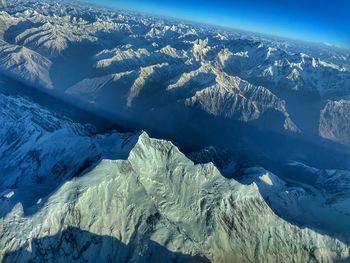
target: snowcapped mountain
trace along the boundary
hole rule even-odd
[[[89,5],[74,1],[42,0],[9,0],[0,7],[0,261],[9,262],[181,262],[348,262],[350,258],[349,188],[350,162],[349,136],[350,50],[323,45],[276,38],[121,10]],[[121,132],[108,127],[112,122],[112,127],[124,128],[130,132]]]
[[[14,197],[13,204],[5,203],[0,216],[6,214],[7,209],[20,200],[24,200],[29,204],[35,204],[40,198],[44,198],[60,184],[66,180],[79,175],[106,155],[123,158],[128,151],[123,152],[123,147],[110,148],[106,153],[103,145],[123,144],[123,140],[118,141],[115,135],[100,137],[90,138],[94,132],[94,128],[89,125],[82,125],[73,123],[68,119],[59,119],[50,112],[24,99],[8,97],[1,95],[1,157],[0,165],[2,169],[1,184],[1,190],[14,189],[19,192]],[[59,155],[59,159],[51,158]],[[33,184],[33,190],[28,186]]]
[[[345,144],[349,144],[350,142],[349,126],[350,122],[349,116],[350,108],[350,100],[341,100],[339,101],[329,101],[321,111],[319,131],[321,136],[328,139],[340,142]]]
[[[222,49],[218,55],[218,61],[223,70],[232,74],[235,74],[251,81],[256,84],[263,85],[274,90],[287,89],[294,91],[302,91],[327,98],[331,96],[340,96],[349,92],[347,89],[350,78],[348,69],[344,66],[324,61],[301,52],[297,53],[289,53],[282,49],[255,42],[251,42],[241,48],[233,44],[231,49]]]
[[[51,61],[37,53],[27,48],[22,46],[12,45],[0,40],[0,63],[1,61],[0,71],[6,75],[13,76],[31,84],[38,84],[43,86],[49,89],[53,88],[49,73],[49,70],[52,64]]]
[[[275,194],[289,203],[284,209],[295,209],[296,203],[308,196],[299,188],[288,188],[283,181],[261,168],[251,168],[241,172],[248,184],[225,178],[212,163],[195,165],[169,141],[152,139],[145,133],[128,135],[115,133],[100,135],[94,134],[92,126],[77,124],[68,119],[58,116],[25,99],[1,95],[0,101],[5,111],[1,115],[2,127],[2,166],[6,169],[1,181],[1,195],[0,204],[2,217],[1,222],[2,237],[0,243],[2,259],[6,262],[48,261],[53,260],[57,262],[78,261],[91,262],[97,258],[102,261],[155,262],[164,262],[164,259],[194,262],[210,261],[215,262],[252,262],[331,261],[348,257],[349,250],[346,244],[341,241],[307,228],[301,228],[279,217],[270,207],[263,195],[269,191],[271,199]],[[21,162],[25,167],[15,168]],[[21,123],[15,122],[21,115]],[[25,163],[19,159],[29,159]],[[273,198],[272,204],[279,199]]]
[[[114,115],[123,112],[124,117],[140,124],[133,116],[155,109],[162,112],[170,111],[166,105],[175,104],[183,110],[192,106],[207,113],[241,121],[245,123],[260,119],[269,120],[265,126],[274,127],[278,130],[316,134],[318,130],[316,123],[310,128],[308,124],[316,122],[310,119],[319,114],[320,107],[313,108],[303,101],[301,106],[313,116],[300,115],[294,102],[300,97],[323,101],[332,98],[340,98],[349,94],[350,73],[347,64],[348,54],[344,51],[329,47],[327,52],[320,47],[312,47],[300,42],[301,50],[296,48],[296,43],[268,39],[251,34],[241,34],[222,29],[208,27],[127,12],[61,1],[27,1],[13,0],[8,2],[6,10],[1,12],[0,19],[4,45],[13,45],[12,49],[19,49],[17,59],[4,58],[9,65],[2,70],[7,74],[12,74],[18,78],[32,81],[44,88],[54,89],[50,93],[68,100],[79,100],[82,105]],[[266,117],[271,112],[279,112],[285,119]],[[236,88],[236,83],[244,83],[251,88],[240,90]],[[185,84],[181,89],[171,89]]]

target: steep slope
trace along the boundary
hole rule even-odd
[[[327,233],[348,243],[350,232],[349,215],[347,205],[350,201],[348,193],[348,181],[349,171],[335,170],[325,170],[313,168],[297,162],[292,162],[288,165],[291,172],[285,171],[283,175],[283,179],[264,169],[258,167],[254,168],[250,167],[245,169],[241,169],[235,172],[234,178],[244,184],[250,184],[254,182],[258,185],[260,193],[277,214],[288,221],[298,225],[303,226],[317,230],[321,233]],[[303,177],[298,181],[292,180],[300,175]]]
[[[298,131],[296,125],[290,120],[289,115],[286,110],[285,103],[266,88],[259,86],[254,86],[247,82],[237,77],[232,77],[213,68],[208,65],[204,65],[200,68],[190,73],[185,73],[178,79],[177,83],[173,84],[168,87],[169,90],[182,90],[188,97],[185,101],[186,105],[199,108],[209,113],[214,115],[246,122],[259,119],[266,111],[273,110],[279,112],[285,117],[284,126],[285,130]]]
[[[49,249],[50,244],[44,242],[40,243],[41,250],[33,251],[30,258],[47,260],[55,255],[57,261],[69,260],[73,254],[76,260],[92,260],[91,256],[98,256],[101,261],[111,258],[136,262],[151,262],[158,261],[152,247],[146,246],[149,239],[167,247],[171,251],[177,251],[187,254],[202,254],[215,262],[250,261],[261,262],[319,261],[329,261],[348,256],[346,246],[340,242],[307,229],[302,230],[289,224],[276,216],[261,197],[256,186],[244,186],[233,180],[224,179],[212,165],[194,165],[181,154],[172,144],[163,141],[151,140],[143,133],[127,161],[104,160],[92,171],[83,177],[64,184],[48,201],[47,205],[36,214],[28,218],[21,217],[21,206],[17,206],[4,220],[3,225],[4,238],[1,242],[4,252],[13,251],[21,247],[26,247],[26,240],[54,235],[72,227],[100,235],[112,236],[133,248],[124,254],[117,253],[118,247],[110,249],[101,243],[91,240],[77,246],[73,245],[74,240],[64,239],[58,247],[59,251]],[[10,262],[14,259],[26,261],[30,259],[14,253],[15,257],[5,257],[5,261]],[[16,236],[13,242],[7,242],[7,237]],[[73,253],[65,254],[64,247],[71,249]]]
[[[341,100],[339,101],[329,101],[321,111],[320,116],[319,132],[322,137],[342,143],[346,144],[350,144],[350,101],[346,100]]]
[[[5,104],[6,111],[0,118],[6,124],[1,131],[6,139],[2,144],[1,153],[10,156],[5,162],[12,168],[6,170],[6,181],[16,177],[17,184],[7,185],[2,178],[1,186],[7,188],[2,191],[0,202],[3,215],[0,222],[1,232],[0,249],[4,262],[53,261],[59,262],[76,261],[94,262],[97,258],[102,261],[153,262],[164,262],[164,260],[195,261],[203,262],[207,258],[213,262],[331,262],[349,257],[349,248],[339,240],[317,233],[309,228],[300,228],[278,217],[271,209],[261,195],[257,184],[244,185],[235,180],[224,178],[212,163],[195,165],[169,141],[152,139],[144,132],[135,141],[132,137],[119,134],[101,135],[90,135],[90,129],[57,116],[52,116],[49,111],[23,99],[0,96],[1,101]],[[91,170],[79,169],[74,177],[69,175],[72,169],[58,169],[62,172],[51,177],[48,168],[57,161],[78,166],[78,162],[96,154],[101,153],[99,161],[82,166]],[[35,149],[41,150],[43,163],[22,162],[32,167],[15,166],[20,157],[26,156]],[[45,192],[46,196],[37,195],[36,189],[51,185],[55,181],[58,190]],[[25,202],[27,196],[22,195],[24,188],[31,189],[33,198],[42,197],[33,203]],[[28,180],[23,184],[25,178],[42,173],[46,176],[38,181]],[[269,178],[264,172],[259,175],[266,184],[275,183],[277,179]],[[23,125],[15,121],[17,115],[24,112]],[[259,169],[252,169],[250,175],[259,173]],[[62,143],[63,138],[70,141]]]
[[[222,29],[149,16],[126,11],[116,10],[66,1],[32,1],[12,0],[0,17],[0,31],[4,41],[18,47],[24,47],[36,57],[40,54],[40,59],[35,59],[35,70],[19,70],[16,74],[17,78],[28,79],[28,72],[33,75],[32,79],[39,79],[40,86],[55,87],[53,93],[70,100],[79,98],[81,105],[98,109],[115,115],[125,108],[129,108],[128,113],[122,112],[130,118],[134,119],[130,112],[145,112],[155,109],[166,112],[167,106],[182,103],[181,111],[187,111],[188,105],[216,116],[243,122],[266,122],[265,128],[278,126],[278,130],[299,131],[315,135],[318,131],[315,117],[319,112],[319,106],[327,99],[340,99],[349,95],[350,74],[347,62],[349,55],[346,50],[303,43],[297,49],[297,43],[241,32],[234,32]],[[247,90],[238,92],[235,87],[238,78],[246,82]],[[182,91],[174,95],[169,89]],[[4,68],[5,74],[12,70]],[[21,67],[15,63],[13,67]],[[209,66],[210,70],[202,69]],[[306,110],[307,114],[299,113]]]
[[[0,39],[3,39],[4,37],[5,32],[12,26],[17,24],[17,23],[21,21],[22,20],[12,16],[5,11],[1,10],[0,13]],[[1,8],[1,3],[0,6]]]
[[[37,53],[33,51],[22,46],[12,45],[4,41],[0,40],[0,71],[4,74],[34,85],[51,89],[53,88],[52,83],[50,77],[49,70],[51,66],[51,61]]]
[[[90,125],[82,125],[74,123],[71,120],[53,115],[50,111],[24,99],[0,95],[0,104],[2,110],[0,114],[0,160],[0,165],[2,172],[0,176],[0,194],[12,193],[12,200],[3,200],[0,205],[0,216],[4,216],[17,202],[22,202],[26,214],[35,211],[44,203],[45,197],[53,192],[57,187],[70,178],[80,175],[96,164],[103,158],[114,156],[120,158],[125,158],[133,142],[131,135],[121,135],[115,134],[94,137],[94,127]],[[111,147],[106,150],[104,145],[116,145]],[[126,143],[129,137],[130,143]]]
[[[105,20],[89,15],[85,9],[75,8],[74,3],[70,3],[70,6],[66,5],[67,3],[32,3],[28,0],[24,5],[24,10],[21,10],[20,3],[14,4],[7,8],[11,14],[4,12],[0,15],[0,20],[5,26],[6,40],[12,44],[22,45],[50,58],[54,58],[58,56],[73,44],[81,44],[87,42],[103,41],[102,34],[111,32],[128,30],[128,24],[119,24],[107,19]],[[49,10],[49,14],[45,13]]]
[[[194,152],[189,160],[171,141],[152,139],[145,133],[123,134],[113,131],[107,134],[98,134],[92,125],[77,123],[23,98],[0,95],[0,262],[93,262],[97,261],[142,262],[323,262],[350,262],[349,155],[348,147],[310,136],[315,135],[349,145],[350,81],[349,51],[317,44],[302,43],[245,32],[238,32],[214,27],[90,5],[68,0],[9,0],[0,15],[0,72],[10,78],[0,78],[11,90],[11,78],[30,85],[22,85],[28,96],[32,91],[29,86],[42,89],[101,114],[107,113],[115,120],[145,129],[160,137],[173,138],[182,149]],[[259,166],[267,166],[273,173]],[[215,162],[219,170],[210,161]]]
[[[39,27],[35,27],[24,30],[23,32],[16,36],[15,40],[17,44],[25,46],[37,51],[38,52],[52,57],[62,52],[68,48],[68,44],[72,42],[80,42],[86,40],[92,41],[97,39],[91,37],[89,38],[81,32],[78,34],[75,29],[69,22],[62,25],[52,24],[49,22],[47,22]]]
[[[137,50],[130,49],[122,50],[117,48],[113,50],[105,50],[99,53],[95,56],[96,61],[97,59],[96,67],[99,68],[103,68],[111,66],[112,64],[116,64],[119,67],[136,67],[143,64],[144,59],[146,59],[150,56],[150,52],[147,49],[141,48]]]
[[[312,57],[302,52],[296,53],[289,53],[284,50],[266,45],[260,42],[251,42],[241,46],[239,42],[237,46],[232,46],[230,48],[221,49],[217,56],[217,62],[218,66],[227,73],[237,75],[256,84],[265,86],[271,89],[275,89],[285,91],[291,91],[298,92],[319,96],[323,98],[338,97],[349,93],[350,73],[345,66],[324,61],[319,58]]]

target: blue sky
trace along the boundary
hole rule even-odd
[[[86,0],[98,4],[107,5],[162,15],[182,18],[195,21],[202,22],[258,32],[304,40],[329,43],[343,46],[350,47],[350,0],[243,0],[215,0],[211,1],[195,0]]]

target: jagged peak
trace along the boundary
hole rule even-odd
[[[159,154],[167,153],[167,157],[169,157],[171,153],[172,154],[179,154],[181,153],[177,147],[170,141],[161,139],[155,139],[150,137],[146,131],[142,131],[138,137],[138,139],[135,145],[131,151],[129,157],[129,158],[138,157],[144,158],[147,157],[143,155],[145,151],[150,150],[151,150]]]

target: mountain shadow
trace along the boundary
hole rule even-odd
[[[205,263],[210,262],[207,258],[197,255],[193,256],[171,251],[151,240],[146,241],[142,240],[142,244],[133,244],[126,245],[114,237],[98,235],[74,227],[70,227],[65,230],[53,236],[49,236],[41,238],[33,239],[30,243],[15,251],[4,254],[3,262],[7,263],[14,262],[63,262],[67,263],[72,262],[150,262],[154,263],[161,262]]]

